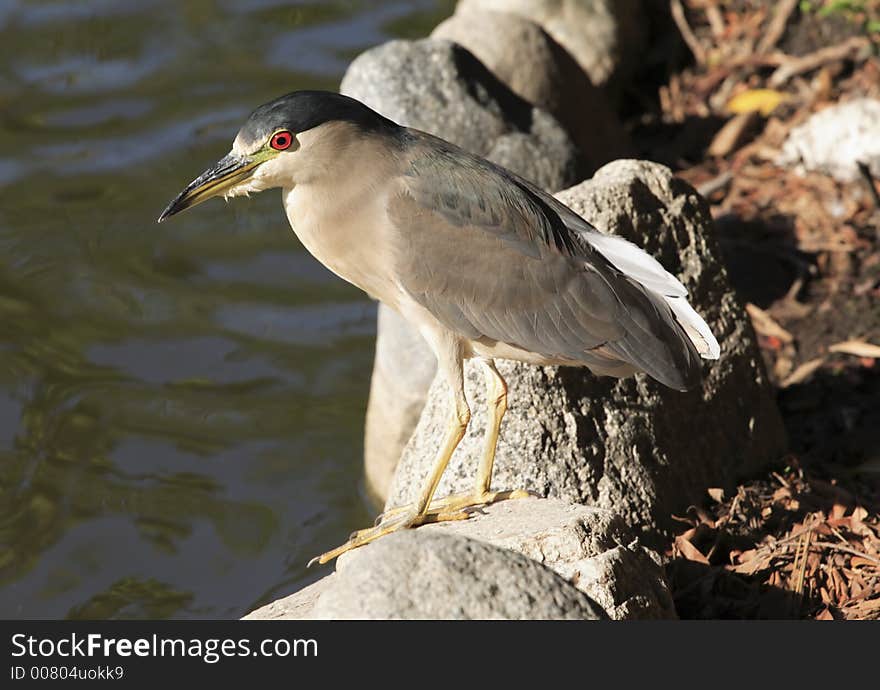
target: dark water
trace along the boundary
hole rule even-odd
[[[308,558],[335,545],[372,516],[362,494],[362,433],[374,332],[374,306],[363,294],[334,277],[301,248],[283,216],[277,191],[225,203],[213,201],[158,226],[155,217],[184,184],[227,151],[238,127],[252,107],[294,88],[336,88],[349,59],[365,48],[395,36],[418,37],[451,11],[452,0],[408,2],[310,2],[259,0],[0,2],[0,617],[233,617],[323,574],[304,570]]]

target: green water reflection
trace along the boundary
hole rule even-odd
[[[225,204],[214,201],[159,226],[154,218],[184,184],[226,151],[237,128],[252,106],[294,88],[335,88],[351,55],[393,36],[419,36],[452,10],[452,0],[409,2],[144,1],[17,2],[0,2],[0,617],[235,617],[322,574],[305,570],[304,563],[370,518],[360,487],[363,419],[372,353],[375,306],[357,290],[339,281],[302,250],[284,219],[276,192]]]

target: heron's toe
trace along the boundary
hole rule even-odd
[[[419,514],[414,508],[409,508],[392,513],[388,512],[382,515],[375,526],[352,533],[346,543],[311,560],[309,566],[315,563],[324,564],[348,551],[370,543],[385,535],[404,529],[430,523],[468,519],[471,511],[455,508],[432,509],[423,514]]]

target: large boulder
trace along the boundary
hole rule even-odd
[[[581,180],[588,167],[563,127],[551,115],[515,94],[466,49],[449,41],[427,39],[418,41],[393,41],[367,51],[353,61],[341,83],[341,92],[356,98],[399,123],[425,130],[504,166],[547,189],[561,189]],[[365,431],[365,467],[368,490],[384,502],[391,477],[420,412],[436,368],[435,356],[418,332],[389,309],[380,304],[376,352]]]
[[[320,595],[331,588],[336,579],[335,572],[322,578],[290,595],[274,601],[255,610],[243,617],[244,620],[297,620],[310,619],[315,605]]]
[[[643,47],[644,33],[640,0],[459,0],[456,12],[463,12],[473,10],[507,12],[522,16],[539,25],[573,56],[595,85],[615,89],[626,83],[637,67]]]
[[[385,537],[369,547],[352,553],[337,573],[338,578],[330,593],[318,598],[312,615],[318,619],[528,619],[607,619],[603,609],[586,595],[548,568],[522,555],[475,540],[428,531],[406,531]]]
[[[521,488],[567,501],[611,509],[628,523],[650,530],[672,528],[672,516],[703,500],[708,487],[730,487],[737,478],[751,473],[780,457],[785,448],[784,429],[750,324],[736,297],[721,258],[707,204],[690,185],[674,177],[669,169],[650,162],[623,160],[604,166],[593,178],[556,196],[603,231],[627,237],[654,256],[689,288],[692,305],[703,315],[721,344],[721,359],[706,364],[703,388],[687,393],[672,391],[642,374],[622,380],[594,377],[587,369],[540,367],[501,360],[499,370],[509,384],[509,408],[500,436],[493,485],[501,489]],[[421,419],[401,459],[387,504],[390,508],[414,499],[435,457],[449,418],[449,397],[445,382],[437,378],[433,383]],[[468,363],[465,380],[474,415],[468,432],[443,477],[436,496],[472,488],[486,420],[483,380],[476,364]]]
[[[675,618],[674,607],[657,554],[642,546],[622,520],[607,511],[542,499],[523,499],[492,505],[469,520],[428,525],[383,539],[339,558],[336,572],[294,594],[267,605],[246,617],[254,619],[353,618],[520,618],[609,617],[613,619]]]
[[[364,52],[351,63],[341,83],[340,91],[359,100],[398,123],[429,132],[512,170],[546,189],[560,189],[583,178],[585,164],[568,134],[554,117],[515,94],[466,49],[450,41],[424,39],[417,41],[391,41]]]
[[[431,34],[433,38],[451,40],[467,48],[504,83],[525,100],[552,114],[567,130],[584,157],[589,174],[609,161],[629,155],[632,149],[627,136],[606,99],[605,93],[591,82],[589,77],[571,55],[538,25],[520,15],[504,12],[484,11],[463,9],[439,24]]]
[[[415,427],[423,409],[427,393],[437,369],[436,357],[420,334],[393,309],[380,305],[378,312],[376,347],[366,416],[364,457],[366,486],[369,492],[381,505],[387,498],[391,482],[401,454]]]

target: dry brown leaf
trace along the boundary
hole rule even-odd
[[[785,498],[790,498],[791,494],[790,490],[786,487],[781,487],[775,491],[772,498],[774,502],[778,502]]]
[[[829,608],[825,607],[815,618],[815,620],[828,621],[835,620]]]
[[[868,517],[869,513],[863,506],[857,506],[850,517],[850,529],[859,536],[872,538],[874,536],[872,531],[868,525],[864,524],[864,520]]]
[[[675,539],[675,544],[683,556],[687,559],[692,561],[701,563],[705,565],[709,565],[709,561],[691,542],[679,535]]]
[[[707,492],[712,499],[718,503],[722,503],[724,500],[724,492],[722,488],[712,487],[714,488],[708,488]]]
[[[800,365],[780,383],[780,387],[784,388],[801,383],[809,379],[812,374],[820,368],[824,362],[824,358],[815,358]]]
[[[737,114],[732,118],[717,132],[709,146],[707,152],[710,156],[723,157],[738,147],[743,140],[747,131],[759,120],[758,112],[753,111]]]
[[[823,522],[814,526],[814,530],[815,532],[824,536],[831,536],[833,533],[832,529],[827,523]]]
[[[880,345],[877,345],[863,341],[857,340],[850,340],[837,343],[832,345],[828,348],[830,352],[848,354],[860,357],[876,358],[880,358]]]
[[[758,555],[753,549],[741,555],[739,564],[730,568],[734,572],[747,575],[752,575],[759,571],[767,569],[772,561],[772,557],[768,555]],[[756,557],[746,557],[749,553],[756,554]]]
[[[777,380],[784,380],[792,373],[793,367],[793,363],[792,359],[784,354],[780,354],[773,365],[773,374]]]
[[[756,557],[757,553],[756,549],[750,549],[739,553],[739,562],[742,563],[748,562]]]
[[[860,566],[868,566],[876,568],[877,566],[875,562],[867,558],[859,556],[853,556],[850,561],[850,565],[854,568]]]
[[[714,529],[716,525],[715,522],[709,514],[703,509],[699,507],[695,507],[694,510],[700,520],[700,523],[709,527],[710,528]]]
[[[873,614],[873,615],[880,614],[880,598],[875,599],[864,600],[850,607],[847,607],[848,612],[852,612],[856,614],[854,617],[863,618]]]
[[[863,580],[859,576],[855,576],[850,578],[850,586],[851,594],[852,598],[859,598],[865,591]]]
[[[747,312],[751,319],[755,329],[759,334],[770,337],[775,337],[784,343],[791,343],[794,339],[792,334],[779,325],[767,312],[751,303],[747,303],[745,307]]]

